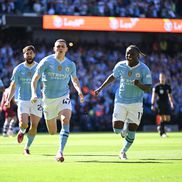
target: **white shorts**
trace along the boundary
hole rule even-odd
[[[32,114],[41,118],[42,116],[42,103],[41,99],[38,99],[36,103],[31,103],[31,101],[28,101],[18,100],[18,116],[20,119],[20,115],[24,113],[28,114],[30,117],[30,114]]]
[[[44,98],[43,100],[43,104],[44,116],[46,120],[49,120],[57,117],[60,111],[65,110],[63,109],[67,109],[72,110],[71,101],[69,95],[66,95],[61,97],[53,99]]]
[[[112,118],[113,123],[115,121],[121,121],[125,122],[127,120],[128,123],[134,123],[138,125],[140,124],[142,115],[143,113],[143,104],[141,103],[127,104],[115,103],[113,115],[113,120]]]

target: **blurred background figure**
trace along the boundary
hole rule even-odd
[[[160,73],[159,76],[159,83],[156,84],[153,88],[151,104],[151,108],[154,112],[157,109],[157,111],[157,112],[160,117],[160,122],[158,127],[157,128],[159,132],[161,137],[167,137],[165,127],[165,122],[169,122],[171,120],[170,113],[171,115],[171,110],[174,110],[174,107],[172,93],[171,87],[170,85],[166,83],[166,78],[164,74],[162,73]],[[155,106],[155,104],[157,104],[157,108],[156,109]]]
[[[2,94],[3,94],[5,87],[4,89],[4,85],[1,79],[0,80],[0,100],[2,98]]]
[[[13,99],[12,99],[10,108],[7,108],[5,105],[6,101],[8,97],[9,92],[9,88],[10,87],[6,88],[3,94],[0,107],[0,111],[3,112],[4,112],[4,119],[5,119],[3,127],[3,136],[6,137],[10,136],[14,136],[15,132],[14,128],[17,122],[17,112],[16,114],[17,107],[16,103],[13,97]]]

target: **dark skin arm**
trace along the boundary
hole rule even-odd
[[[98,96],[98,95],[103,88],[104,88],[115,80],[114,76],[113,75],[112,73],[111,75],[109,75],[102,85],[97,89],[94,91],[96,96]]]
[[[150,92],[151,90],[151,85],[146,84],[142,84],[139,80],[135,80],[134,79],[133,84],[138,87],[145,92]]]

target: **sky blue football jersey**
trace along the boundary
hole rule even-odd
[[[68,83],[69,84],[71,77],[76,77],[76,67],[74,62],[65,57],[66,58],[62,61],[57,60],[54,53],[51,55],[46,57],[41,60],[36,70],[36,73],[42,77],[41,79],[43,83],[43,97],[48,98],[58,98],[67,94],[70,92]]]
[[[25,61],[14,68],[12,76],[11,81],[14,81],[16,83],[16,87],[15,98],[16,100],[20,100],[29,101],[31,98],[31,81],[37,67],[38,63],[34,62],[36,63],[31,67],[26,66]],[[36,90],[38,98],[41,98],[41,83],[39,82]]]
[[[0,80],[0,87],[4,87],[4,85],[1,79]]]
[[[140,62],[136,65],[137,66],[131,67],[129,66],[127,61],[119,61],[115,66],[113,70],[113,75],[118,81],[119,79],[119,87],[116,92],[115,97],[115,102],[118,103],[130,104],[135,103],[142,103],[143,101],[143,99],[144,91],[139,88],[132,83],[133,80],[139,80],[141,83],[146,84],[152,84],[152,82],[151,73],[149,69],[144,63]]]

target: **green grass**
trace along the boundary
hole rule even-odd
[[[72,133],[69,138],[65,151],[65,163],[59,163],[54,160],[54,156],[57,150],[59,142],[59,135],[51,136],[47,134],[38,134],[31,148],[31,156],[26,156],[22,155],[22,150],[25,144],[17,144],[16,138],[4,138],[0,135],[0,182],[103,182],[149,182],[182,182],[182,133],[169,133],[169,138],[160,138],[157,133],[137,133],[136,139],[132,147],[128,152],[128,156],[129,160],[123,161],[118,158],[122,140],[119,136],[112,133],[86,133],[76,134]]]

